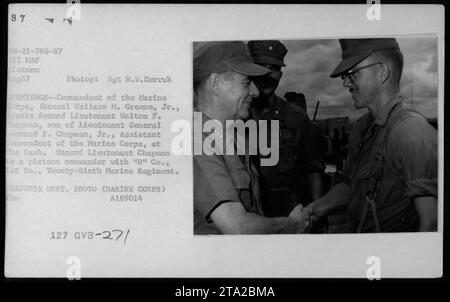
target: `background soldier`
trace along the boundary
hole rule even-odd
[[[323,160],[330,150],[328,150],[328,140],[326,136],[322,132],[320,125],[312,119],[312,132],[313,140],[314,144],[317,149],[314,152],[315,156],[319,158],[323,161]],[[306,115],[308,115],[307,110],[307,103],[305,95],[303,93],[291,92],[287,92],[284,96],[287,101],[294,105],[303,109]],[[323,187],[323,190],[326,191],[326,187]],[[306,191],[309,192],[309,190]]]
[[[349,138],[349,148],[342,182],[333,187],[329,192],[308,206],[317,217],[324,216],[336,207],[347,205],[351,232],[396,232],[419,231],[437,231],[437,132],[421,114],[404,106],[398,90],[403,67],[403,56],[395,39],[341,39],[342,60],[332,73],[330,77],[342,77],[344,86],[351,92],[355,108],[366,108],[370,111],[359,119],[353,128]]]
[[[307,114],[307,104],[305,96],[303,93],[292,92],[288,92],[286,93],[285,93],[284,97],[287,101],[296,106],[302,108]]]
[[[264,181],[263,189],[267,198],[264,202],[265,213],[269,216],[285,215],[299,202],[306,203],[321,196],[322,192],[322,185],[321,174],[324,170],[324,166],[315,150],[315,143],[313,139],[311,122],[304,110],[288,102],[275,94],[277,88],[282,75],[281,67],[285,65],[283,60],[288,50],[280,41],[248,41],[248,47],[255,63],[268,68],[271,72],[267,75],[253,79],[261,94],[252,105],[252,117],[257,120],[278,120],[280,129],[279,163],[275,166],[259,167]],[[310,189],[308,193],[301,191],[302,172],[308,175],[308,180]]]

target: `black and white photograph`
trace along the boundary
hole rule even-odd
[[[265,135],[270,143],[271,121],[278,121],[278,145],[262,146],[277,154],[278,161],[269,164],[259,161],[269,155],[243,148],[241,153],[215,152],[211,154],[194,154],[194,234],[343,233],[404,232],[437,232],[437,179],[438,163],[437,106],[438,102],[437,41],[435,37],[394,38],[390,37],[367,38],[314,40],[287,40],[225,41],[196,43],[194,50],[194,111],[202,113],[203,121],[214,120],[225,128],[219,131],[232,137],[234,132],[244,132],[247,124],[235,125],[234,120],[249,120],[246,140],[253,146],[252,136]],[[232,142],[220,136],[212,138],[208,128],[203,130],[203,147],[217,144],[215,139]],[[263,120],[270,125],[262,129],[253,126]]]

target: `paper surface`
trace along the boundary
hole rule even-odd
[[[339,277],[366,278],[369,256],[380,258],[382,277],[439,277],[442,273],[443,79],[444,63],[444,8],[439,6],[381,6],[381,20],[369,21],[366,14],[369,6],[259,5],[82,5],[67,18],[68,5],[17,4],[9,6],[8,75],[6,166],[6,232],[5,277],[65,277],[80,273],[81,277]],[[192,157],[188,155],[176,156],[171,153],[171,143],[178,133],[170,129],[175,120],[192,121],[192,47],[194,41],[272,39],[299,41],[303,39],[335,39],[347,37],[385,37],[434,39],[438,61],[437,115],[439,126],[439,231],[435,233],[395,234],[193,236],[193,183]]]

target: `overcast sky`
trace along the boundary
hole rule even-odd
[[[317,100],[321,100],[317,118],[320,119],[341,116],[348,116],[353,120],[367,112],[365,109],[361,110],[354,109],[352,99],[348,89],[343,87],[341,78],[333,79],[328,76],[341,59],[341,51],[338,40],[332,40],[297,40],[281,41],[288,50],[285,60],[286,67],[282,67],[283,75],[277,91],[278,95],[284,97],[285,93],[290,91],[301,92],[305,94],[308,106],[308,114],[312,119]],[[406,103],[411,103],[411,94],[413,97],[413,107],[429,118],[435,118],[437,114],[437,101],[438,85],[437,38],[401,38],[397,40],[404,57],[404,68],[401,83],[401,93]]]

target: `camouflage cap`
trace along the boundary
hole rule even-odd
[[[258,76],[266,74],[271,71],[254,63],[245,44],[240,41],[228,41],[226,42],[205,42],[207,43],[197,42],[194,46],[194,82],[203,79],[213,73],[222,73],[228,71],[233,71],[250,76]]]
[[[287,53],[287,49],[280,41],[276,40],[264,40],[260,41],[249,41],[247,44],[254,61],[258,64],[269,64],[281,66],[285,66],[284,62],[284,58]]]
[[[376,38],[372,39],[339,39],[342,51],[342,60],[336,67],[333,71],[330,76],[333,78],[338,77],[346,73],[350,69],[368,57],[372,53],[376,51],[385,50],[399,50],[399,46],[394,38]]]

